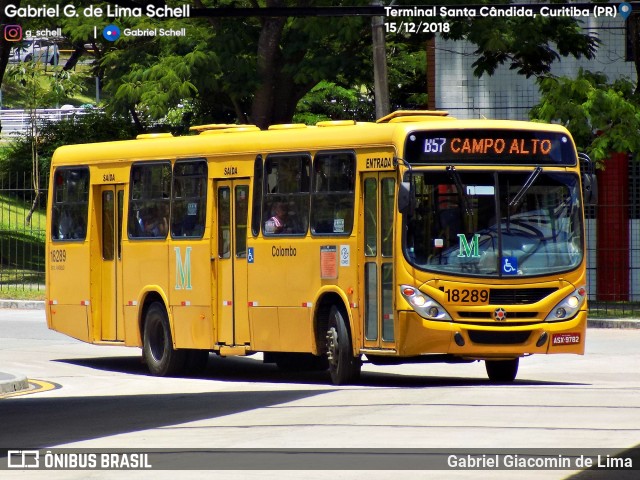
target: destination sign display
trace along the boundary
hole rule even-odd
[[[404,159],[412,164],[470,164],[481,165],[496,164],[527,165],[558,165],[571,166],[576,165],[576,156],[570,136],[562,133],[521,130],[495,130],[468,130],[422,131],[408,133],[406,141]]]

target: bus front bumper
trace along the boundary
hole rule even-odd
[[[532,354],[584,354],[587,315],[586,311],[580,311],[576,317],[567,321],[551,322],[538,322],[526,325],[511,326],[507,323],[474,323],[430,321],[411,311],[399,311],[398,334],[399,356],[407,357],[430,354],[449,354],[466,359],[487,359],[512,358]]]

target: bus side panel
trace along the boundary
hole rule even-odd
[[[88,308],[90,301],[89,249],[86,242],[49,243],[48,260],[48,301],[53,304],[51,309],[46,311],[51,319],[48,327],[87,342],[91,342],[91,332],[87,322]]]
[[[209,240],[202,241],[194,239],[193,241],[177,241],[169,244],[168,289],[169,298],[173,316],[174,341],[177,348],[189,348],[212,349],[214,344],[214,329],[211,305],[211,283],[210,251]]]
[[[312,324],[311,309],[306,307],[280,307],[278,310],[278,316],[279,330],[281,333],[280,347],[282,351],[291,352],[310,352],[312,348],[313,331]]]
[[[125,303],[124,310],[125,340],[125,346],[129,346],[142,347],[142,339],[139,322],[139,311],[140,307],[137,305],[126,305]]]
[[[262,351],[303,351],[310,351],[311,322],[309,318],[309,308],[302,306],[312,302],[320,286],[316,256],[319,258],[319,248],[307,238],[282,236],[259,239],[248,244],[254,250],[252,263],[248,264],[248,294],[252,349]]]
[[[50,320],[49,328],[61,333],[65,334],[82,341],[90,342],[89,333],[88,306],[76,305],[48,305],[47,310]]]
[[[209,350],[213,348],[213,336],[211,312],[210,307],[186,306],[172,306],[175,336],[174,337],[175,345],[179,348],[187,348],[204,349]]]
[[[251,341],[252,349],[258,351],[281,351],[280,342],[280,333],[278,319],[278,311],[276,307],[257,307],[249,309],[249,316],[251,335]]]
[[[122,302],[126,305],[137,305],[137,307],[125,306],[125,341],[127,345],[136,343],[140,333],[136,334],[134,338],[128,338],[133,332],[137,332],[141,325],[138,324],[138,315],[131,311],[137,312],[142,307],[144,300],[141,293],[147,291],[168,292],[168,265],[167,244],[163,241],[135,241],[131,240],[123,242],[122,250],[123,262],[123,294]]]

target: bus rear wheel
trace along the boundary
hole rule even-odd
[[[169,376],[179,374],[184,370],[186,358],[186,351],[174,350],[167,313],[163,305],[158,302],[154,302],[148,307],[145,317],[143,340],[143,358],[151,374],[158,376]]]
[[[341,385],[355,382],[359,378],[362,364],[359,357],[354,357],[351,340],[343,315],[338,307],[332,306],[329,314],[327,336],[327,353],[329,364],[329,371],[333,384],[337,385]]]
[[[512,382],[516,377],[519,364],[519,358],[515,358],[508,360],[485,360],[485,366],[489,379],[494,382]]]

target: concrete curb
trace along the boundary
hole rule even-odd
[[[0,309],[19,309],[40,310],[44,310],[45,305],[45,301],[30,301],[8,300],[0,300]]]
[[[640,329],[640,319],[630,318],[626,318],[624,319],[588,319],[587,324],[588,328],[601,328],[608,329],[612,328],[621,329]]]
[[[19,374],[15,374],[4,372],[0,372],[0,395],[10,393],[11,393],[29,389],[29,384],[27,378],[23,375]]]

